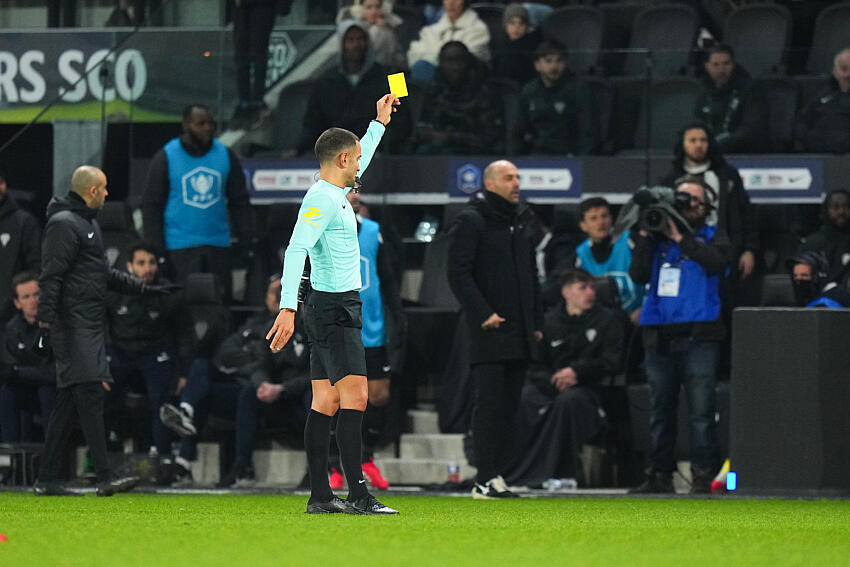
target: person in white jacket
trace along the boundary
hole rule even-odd
[[[452,40],[464,43],[473,55],[483,62],[489,62],[490,56],[489,42],[490,38],[488,27],[469,6],[469,0],[443,0],[444,14],[437,22],[422,28],[418,39],[411,42],[407,56],[412,79],[424,83],[430,83],[435,73],[439,51],[444,44]]]

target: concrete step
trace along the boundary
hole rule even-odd
[[[288,448],[275,448],[268,450],[255,450],[253,454],[253,460],[257,481],[263,483],[289,485],[297,485],[302,479],[307,470],[306,453],[302,450],[296,450]]]
[[[453,461],[436,459],[398,459],[393,458],[376,460],[376,464],[381,470],[385,478],[389,481],[391,486],[395,484],[400,485],[435,484],[445,483],[449,478],[449,464]],[[458,463],[460,479],[467,479],[475,477],[476,469],[464,461]]]
[[[466,461],[463,450],[463,434],[455,434],[413,433],[411,434],[402,434],[400,442],[400,458],[405,459],[439,459],[448,461],[453,460],[459,462]]]
[[[407,411],[408,423],[408,431],[421,434],[435,434],[440,433],[438,422],[438,413],[433,411],[417,409]]]

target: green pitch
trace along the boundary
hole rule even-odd
[[[0,543],[0,565],[20,567],[73,565],[169,567],[295,565],[439,565],[444,566],[498,565],[675,565],[681,567],[739,565],[847,565],[850,560],[850,501],[717,500],[602,498],[523,499],[509,502],[478,501],[462,498],[387,495],[382,501],[402,511],[399,517],[305,516],[305,496],[246,495],[179,495],[128,494],[107,498],[37,498],[28,494],[0,493],[0,530],[9,540]]]

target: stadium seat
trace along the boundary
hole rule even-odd
[[[275,113],[272,146],[275,151],[296,150],[301,138],[303,127],[303,120],[313,85],[311,81],[306,80],[290,84],[281,91]]]
[[[615,105],[615,90],[609,81],[598,77],[583,77],[584,82],[590,90],[593,103],[593,115],[595,119],[596,139],[596,144],[592,152],[596,154],[603,153],[611,153],[613,145],[611,138],[612,134],[611,129],[612,117]]]
[[[107,201],[99,211],[97,217],[98,223],[101,228],[105,253],[109,266],[122,271],[125,270],[125,265],[128,259],[126,255],[130,245],[140,238],[134,228],[129,205],[124,201]]]
[[[665,5],[650,6],[638,13],[635,19],[630,45],[630,49],[649,49],[655,77],[662,77],[680,73],[687,68],[691,49],[698,30],[698,17],[696,11],[689,6],[681,4],[663,4]],[[640,75],[646,71],[646,57],[645,53],[628,53],[625,63],[624,75]]]
[[[777,273],[775,274],[767,274],[763,277],[760,306],[765,307],[796,307],[796,303],[793,291],[793,285],[789,273]]]
[[[505,5],[496,3],[474,3],[469,6],[487,26],[490,34],[491,43],[502,34],[502,20]]]
[[[612,77],[609,83],[613,91],[613,106],[609,132],[611,149],[617,151],[633,148],[635,134],[639,113],[637,109],[641,107],[645,95],[646,81],[640,77]]]
[[[753,76],[777,73],[782,70],[785,53],[790,41],[791,15],[787,8],[778,4],[754,4],[740,6],[728,14],[724,25],[723,38],[725,43],[734,48],[736,61]]]
[[[590,6],[577,5],[559,8],[550,15],[542,26],[543,33],[546,38],[554,39],[566,46],[569,57],[569,68],[579,74],[599,74],[599,58],[602,41],[604,25],[603,13],[598,9]]]
[[[596,303],[609,308],[616,309],[620,309],[620,301],[619,292],[615,280],[609,276],[595,276]]]
[[[405,6],[397,4],[393,6],[393,13],[402,18],[402,23],[395,28],[396,36],[399,41],[401,48],[406,52],[411,42],[418,37],[420,30],[425,24],[425,17],[421,7],[411,6]]]
[[[431,241],[426,250],[423,265],[423,274],[419,297],[419,302],[424,306],[457,311],[460,306],[449,285],[446,269],[448,263],[449,237],[447,231],[439,234]]]
[[[830,72],[833,66],[833,59],[836,53],[850,45],[850,2],[844,2],[823,9],[816,19],[813,34],[812,44],[807,65],[807,72],[817,75]]]
[[[634,147],[640,149],[648,148],[668,151],[673,147],[676,136],[683,125],[693,119],[696,101],[700,87],[699,83],[694,79],[686,77],[673,77],[656,82],[651,88],[649,109],[642,103],[639,112],[638,126],[634,138]],[[650,129],[647,137],[647,124]]]
[[[790,152],[793,148],[793,126],[800,99],[799,94],[800,90],[797,84],[788,78],[776,77],[763,77],[758,80],[764,94],[768,107],[769,151],[779,153]]]

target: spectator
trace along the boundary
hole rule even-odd
[[[268,50],[271,32],[275,22],[277,0],[235,0],[232,14],[233,22],[233,37],[236,83],[239,100],[228,128],[256,128],[262,120],[269,116],[270,112],[263,98],[266,91],[266,77],[269,54]]]
[[[823,253],[818,251],[806,251],[798,254],[793,258],[788,260],[786,264],[792,282],[796,304],[800,307],[808,306],[817,299],[828,286],[828,265],[827,260]]]
[[[414,146],[417,154],[489,154],[497,152],[503,145],[503,120],[500,103],[493,89],[485,83],[486,73],[482,65],[474,59],[464,44],[457,41],[450,41],[441,48],[436,79],[426,92],[422,114],[414,134]]]
[[[250,487],[256,482],[252,458],[253,447],[260,416],[264,415],[288,427],[293,440],[302,438],[310,400],[307,367],[309,359],[306,338],[299,325],[291,341],[279,352],[269,351],[265,337],[266,330],[276,317],[279,310],[281,284],[278,278],[268,284],[265,300],[266,311],[248,319],[237,331],[227,337],[217,350],[213,359],[199,358],[194,361],[179,405],[164,404],[160,411],[161,420],[168,427],[183,437],[178,456],[174,462],[172,482],[177,486],[189,486],[193,481],[190,464],[197,459],[197,440],[209,414],[236,421],[236,457],[229,473],[218,484],[223,487]]]
[[[385,432],[390,406],[390,378],[403,368],[406,336],[406,321],[397,282],[398,264],[390,247],[385,245],[380,225],[371,219],[360,216],[362,211],[358,192],[350,191],[347,196],[357,216],[358,226],[358,240],[361,258],[360,267],[363,286],[360,290],[362,302],[362,340],[365,348],[368,386],[368,403],[363,422],[363,474],[373,486],[385,490],[389,485],[374,462],[374,453]]]
[[[304,125],[298,153],[312,152],[315,141],[322,132],[331,127],[338,127],[355,131],[364,131],[374,117],[376,100],[387,92],[387,69],[374,61],[374,53],[370,43],[367,26],[364,22],[348,20],[339,23],[337,35],[340,41],[340,52],[338,65],[323,75],[313,87],[304,118]],[[402,151],[402,143],[410,134],[410,124],[406,109],[400,109],[394,118],[396,126],[386,134],[386,141],[383,146],[390,152]]]
[[[41,252],[40,247],[41,233],[39,225],[34,216],[20,208],[8,191],[7,178],[4,172],[0,171],[0,324],[8,320],[14,312],[10,303],[13,291],[10,284],[14,275],[26,271],[40,272],[41,264]]]
[[[676,180],[686,175],[696,176],[706,183],[710,189],[706,195],[710,206],[707,212],[706,225],[719,227],[730,239],[733,264],[738,267],[732,278],[747,279],[753,272],[755,265],[755,253],[760,249],[755,216],[741,178],[736,168],[728,164],[717,147],[709,128],[700,121],[685,125],[674,148],[674,157],[671,170],[660,180],[660,184],[669,187],[676,186]]]
[[[535,51],[541,40],[540,31],[532,28],[528,11],[522,4],[509,4],[505,9],[503,15],[503,30],[499,37],[490,39],[493,46],[492,72],[493,78],[515,81],[521,86],[535,78],[534,57]]]
[[[563,45],[553,40],[544,40],[536,49],[534,65],[539,77],[522,88],[518,132],[524,152],[537,154],[580,155],[591,152],[595,144],[592,120],[592,103],[589,89],[567,70],[567,56]]]
[[[821,217],[822,221],[820,229],[815,233],[804,238],[800,251],[820,251],[826,258],[828,265],[827,273],[829,281],[843,282],[847,277],[850,264],[850,192],[843,190],[836,190],[827,194],[823,201]]]
[[[796,126],[796,134],[805,151],[842,154],[850,152],[850,48],[845,48],[835,56],[832,74],[799,113]]]
[[[337,25],[346,20],[353,19],[361,21],[368,26],[369,39],[376,62],[388,69],[400,70],[406,67],[406,58],[398,39],[396,29],[404,22],[399,16],[393,13],[393,4],[388,0],[355,0],[352,6],[342,8],[337,17]]]
[[[209,107],[194,103],[183,110],[182,135],[173,139],[154,155],[150,166],[143,202],[144,236],[155,245],[159,253],[166,252],[175,278],[182,285],[189,273],[210,272],[217,275],[225,290],[225,302],[231,299],[231,271],[234,255],[231,249],[231,227],[238,239],[239,251],[236,257],[248,255],[252,241],[250,203],[242,167],[235,153],[214,137],[215,122]]]
[[[52,409],[56,392],[55,362],[51,356],[42,356],[31,349],[38,339],[39,331],[37,320],[39,291],[38,276],[33,272],[21,272],[13,277],[11,281],[17,313],[5,326],[0,363],[0,438],[3,443],[32,442],[36,441],[28,427],[22,431],[21,425],[21,409],[40,414],[42,426],[46,428]]]
[[[612,376],[620,370],[624,345],[623,318],[612,310],[596,305],[593,275],[580,268],[570,268],[563,275],[561,293],[565,303],[551,309],[545,317],[542,346],[542,362],[534,367],[522,391],[519,456],[509,476],[510,482],[521,485],[537,486],[549,478],[577,478],[581,470],[579,458],[581,447],[598,433],[600,403],[593,387],[603,378]]]
[[[669,219],[663,234],[649,234],[642,229],[637,236],[629,275],[637,284],[650,284],[640,317],[645,351],[645,366],[650,389],[651,407],[649,470],[646,481],[632,491],[638,493],[673,493],[672,477],[676,442],[679,391],[683,386],[688,401],[692,481],[691,493],[708,493],[719,462],[715,420],[716,407],[715,389],[720,347],[726,334],[721,313],[720,280],[728,266],[729,242],[721,227],[705,224],[710,208],[705,187],[698,179],[690,178],[676,186],[676,191],[689,194],[689,207],[680,212],[695,232],[691,234]]]
[[[502,160],[489,164],[484,172],[485,191],[471,199],[468,207],[458,215],[449,233],[448,280],[465,313],[470,343],[471,375],[476,392],[472,421],[474,463],[477,468],[473,497],[479,499],[516,497],[507,487],[502,475],[507,465],[509,427],[517,411],[528,362],[532,359],[542,335],[542,314],[534,265],[534,254],[528,229],[530,209],[520,201],[519,174],[515,164]]]
[[[612,235],[613,220],[609,203],[603,198],[596,197],[583,200],[579,207],[580,223],[581,230],[589,237],[576,248],[576,266],[583,268],[595,276],[611,276],[616,282],[622,307],[633,323],[637,326],[645,293],[644,286],[637,286],[629,275],[629,268],[631,263],[633,243],[628,230],[618,235]]]
[[[706,73],[695,106],[695,117],[708,125],[714,133],[718,148],[721,152],[728,153],[757,152],[765,150],[766,133],[768,129],[767,107],[763,92],[757,83],[752,80],[745,69],[735,63],[733,48],[719,43],[709,48],[704,66]]]
[[[159,418],[159,407],[167,401],[177,371],[175,330],[178,326],[179,308],[183,298],[178,295],[126,295],[111,291],[107,296],[107,323],[110,339],[107,346],[110,370],[115,382],[106,399],[109,426],[115,427],[122,409],[123,395],[127,389],[141,383],[146,391],[150,419],[151,453],[167,458],[171,451],[169,436]],[[126,271],[150,285],[170,286],[170,282],[160,276],[155,247],[147,242],[136,242],[128,250]]]
[[[490,61],[489,43],[490,36],[488,27],[469,6],[469,0],[443,0],[444,13],[436,23],[423,27],[417,40],[411,42],[407,55],[411,75],[413,79],[422,83],[430,83],[434,77],[442,47],[448,42],[453,41],[463,43],[478,60],[485,63]]]

